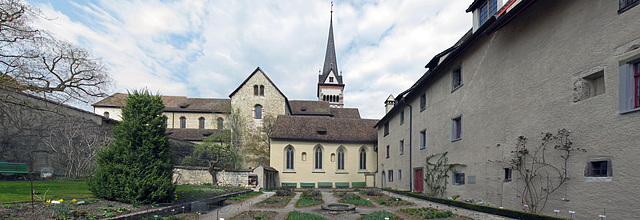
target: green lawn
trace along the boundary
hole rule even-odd
[[[56,200],[60,199],[69,200],[73,199],[93,197],[87,186],[86,182],[82,181],[48,180],[50,181],[34,181],[33,183],[34,191],[40,194],[33,197],[37,201],[39,196],[43,200],[46,191],[46,199],[51,199]],[[0,181],[0,204],[31,201],[30,189],[30,181]]]

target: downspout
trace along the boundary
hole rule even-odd
[[[409,126],[409,167],[408,171],[412,171],[412,148],[413,150],[412,143],[412,106],[406,102],[406,100],[404,96],[401,100],[401,102],[410,107]],[[410,176],[410,190],[408,191],[412,192],[413,190],[413,178],[414,174],[413,172],[409,172]]]

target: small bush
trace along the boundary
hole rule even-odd
[[[382,194],[381,191],[382,190],[376,189],[368,189],[370,190],[366,190],[366,195],[371,196],[380,196]]]
[[[291,195],[293,191],[292,190],[291,188],[279,188],[281,189],[276,190],[276,195],[279,196],[285,197]]]
[[[323,217],[318,215],[308,213],[304,213],[297,211],[292,211],[287,215],[286,220],[325,220],[327,219]]]

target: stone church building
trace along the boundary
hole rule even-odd
[[[255,160],[255,155],[244,154],[246,169],[261,166],[261,170],[280,172],[265,185],[308,187],[330,187],[373,186],[376,161],[375,145],[377,139],[375,126],[376,120],[361,119],[358,108],[344,108],[343,95],[345,86],[342,75],[338,68],[335,50],[332,19],[331,18],[326,53],[322,72],[318,75],[317,94],[318,100],[289,100],[261,68],[257,68],[226,98],[192,98],[181,96],[162,96],[165,106],[165,116],[167,116],[167,132],[170,137],[194,143],[202,143],[206,138],[215,133],[233,129],[232,114],[237,114],[242,122],[241,149],[253,144],[256,136],[266,136],[264,126],[271,126],[271,137],[261,143],[269,155],[268,163],[249,162]],[[127,94],[117,93],[94,104],[94,113],[120,121],[121,109],[124,105]]]

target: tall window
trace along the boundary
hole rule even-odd
[[[315,164],[314,168],[319,170],[322,169],[322,148],[320,147],[316,147],[315,154]]]
[[[181,118],[180,116],[180,128],[186,128],[186,117],[182,116]]]
[[[420,97],[420,107],[421,111],[425,109],[426,109],[426,93],[423,93]]]
[[[504,170],[504,182],[508,182],[512,181],[512,168],[510,167],[505,167]]]
[[[404,152],[404,140],[400,140],[399,147],[399,153],[401,156]]]
[[[393,170],[388,170],[388,180],[389,182],[393,182]]]
[[[420,149],[426,149],[426,130],[424,130],[420,132]]]
[[[262,119],[262,106],[258,104],[259,105],[255,105],[255,119]]]
[[[338,170],[344,170],[344,151],[341,147],[338,151]]]
[[[390,147],[388,144],[386,147],[386,158],[390,158]]]
[[[402,171],[400,170],[398,170],[398,180],[401,181],[402,179]]]
[[[403,124],[404,122],[404,111],[403,109],[400,113],[400,124]]]
[[[459,117],[452,119],[452,141],[460,140],[462,137],[462,116],[459,116]]]
[[[384,136],[388,135],[389,133],[389,122],[386,122],[384,125]]]
[[[205,119],[204,117],[200,117],[199,120],[199,129],[205,129]]]
[[[462,86],[462,76],[461,67],[458,67],[458,68],[452,71],[452,81],[453,79],[452,86],[452,91],[457,89],[458,88]]]
[[[259,89],[258,85],[254,85],[254,95],[257,96],[259,95]]]
[[[640,63],[635,63],[633,64],[634,74],[634,92],[635,108],[639,108],[640,106]]]
[[[259,90],[260,88],[259,94],[260,92],[260,96],[264,96],[265,93],[264,90],[265,89],[264,85],[260,85]]]
[[[223,129],[224,119],[222,118],[218,118],[217,121],[217,129]]]
[[[294,159],[294,151],[292,146],[288,146],[285,151],[286,153],[286,166],[285,168],[289,170],[293,170],[294,168],[294,163],[293,165]]]
[[[363,148],[362,147],[359,153],[359,157],[360,161],[359,166],[360,164],[359,169],[363,170],[366,169],[366,150]]]

